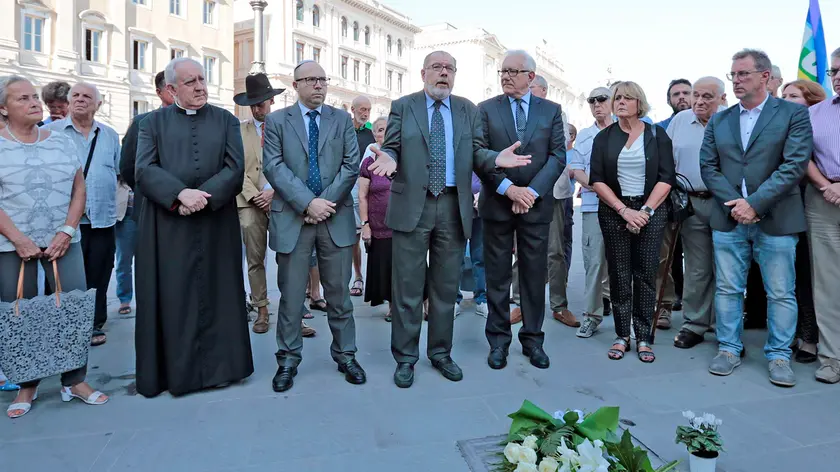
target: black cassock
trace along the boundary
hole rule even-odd
[[[245,303],[240,226],[235,200],[244,183],[244,156],[239,121],[228,111],[209,104],[194,112],[174,105],[151,112],[140,124],[135,169],[136,184],[146,199],[139,220],[136,255],[136,380],[138,393],[149,398],[167,390],[174,396],[243,379],[254,373]],[[189,216],[179,216],[177,196],[185,188],[199,189],[211,194],[206,208]]]

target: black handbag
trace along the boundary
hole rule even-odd
[[[668,218],[670,222],[680,224],[689,218],[694,215],[694,210],[689,197],[686,187],[680,184],[680,178],[684,181],[686,185],[694,191],[693,187],[688,179],[682,174],[676,173],[677,185],[673,185],[669,194],[670,206],[668,214]],[[652,135],[656,138],[656,128],[659,127],[655,124],[651,126]]]

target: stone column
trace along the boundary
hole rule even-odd
[[[126,18],[126,2],[119,0],[111,0],[109,6],[108,17],[112,24],[108,27],[109,35],[107,51],[110,56],[110,69],[109,73],[110,77],[120,81],[127,81],[129,76],[129,64],[126,56],[128,48],[128,44],[129,38],[127,34],[127,28],[128,26]],[[162,66],[157,68],[162,70]]]
[[[62,73],[69,73],[78,74],[78,70],[80,54],[78,52],[81,48],[81,36],[77,27],[80,23],[76,9],[76,0],[64,0],[56,3],[56,21],[55,36],[52,43],[56,45],[55,58],[55,65],[54,69]]]
[[[268,4],[267,0],[250,0],[250,4],[254,12],[254,55],[250,74],[265,73],[265,44],[264,21],[264,11]]]
[[[24,28],[22,24],[19,25],[21,18],[17,2],[0,2],[0,18],[7,18],[7,27],[0,28],[0,65],[11,65],[18,62],[19,43],[16,34],[17,30]]]

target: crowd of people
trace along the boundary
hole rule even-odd
[[[645,91],[631,80],[594,88],[587,99],[594,123],[578,133],[558,104],[546,99],[547,85],[527,51],[508,51],[498,72],[503,93],[476,105],[452,93],[458,69],[455,58],[444,50],[427,54],[420,72],[424,89],[393,101],[389,115],[370,120],[370,99],[358,96],[349,113],[325,104],[330,80],[317,61],[302,61],[294,70],[295,104],[272,112],[276,90],[264,74],[250,75],[235,102],[251,109],[252,118],[242,123],[223,108],[209,105],[203,66],[189,58],[174,59],[155,79],[162,107],[135,118],[120,145],[116,131],[94,118],[102,99],[94,85],[51,83],[38,92],[28,79],[16,76],[0,80],[0,301],[18,299],[17,273],[24,266],[23,298],[38,296],[39,270],[45,272],[45,294],[56,289],[52,261],[57,261],[65,290],[96,288],[91,346],[106,343],[106,294],[115,259],[120,314],[130,313],[136,298],[136,390],[148,398],[167,391],[174,395],[227,386],[254,373],[247,311],[257,311],[251,330],[258,335],[271,330],[265,261],[270,248],[276,255],[279,298],[276,327],[278,369],[271,383],[277,393],[291,389],[302,359],[303,339],[316,333],[305,321],[314,309],[326,312],[331,335],[330,355],[348,383],[365,384],[367,375],[358,360],[352,296],[374,305],[388,304],[395,384],[403,389],[413,385],[423,322],[427,322],[426,356],[445,379],[459,382],[464,374],[452,357],[454,319],[461,311],[460,279],[468,253],[474,278],[475,313],[485,317],[489,368],[506,367],[516,323],[522,352],[537,369],[550,368],[543,331],[547,297],[552,317],[586,339],[596,334],[605,316],[614,315],[616,337],[607,354],[611,360],[623,360],[634,339],[637,358],[652,364],[656,329],[671,329],[672,312],[682,310],[684,322],[673,341],[676,347],[690,349],[714,332],[720,349],[708,367],[712,375],[731,375],[746,354],[741,338],[745,323],[768,327],[764,353],[771,383],[791,388],[797,382],[790,361],[818,362],[817,381],[840,383],[840,311],[832,295],[840,254],[840,48],[830,56],[833,97],[812,81],[784,82],[765,52],[747,49],[734,54],[729,74],[737,104],[728,107],[724,81],[716,76],[673,80],[666,92],[673,116],[653,124]],[[582,320],[570,311],[566,290],[571,256],[574,189],[581,201],[581,242],[585,279]],[[85,367],[61,374],[62,398],[100,406],[109,398],[86,384]],[[0,373],[0,390],[19,390],[7,416],[25,416],[37,396],[38,380],[15,386]],[[44,122],[42,98],[51,115]]]

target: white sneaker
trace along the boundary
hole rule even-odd
[[[487,318],[488,314],[488,307],[486,303],[480,303],[476,305],[475,312],[476,314],[485,318]]]
[[[454,317],[456,317],[460,315],[461,313],[461,304],[456,302],[454,306]]]

